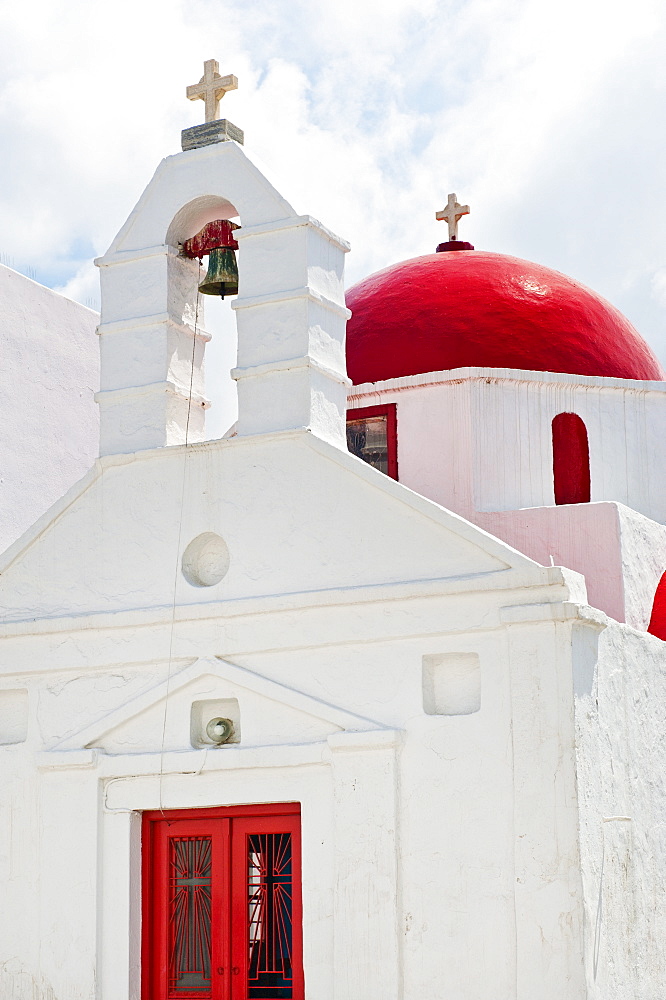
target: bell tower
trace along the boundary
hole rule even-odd
[[[243,133],[229,122],[212,120],[183,132],[183,151],[165,158],[106,254],[95,262],[101,269],[102,306],[100,327],[101,389],[98,395],[101,426],[100,455],[125,453],[203,440],[205,411],[204,348],[210,338],[203,325],[203,296],[198,291],[202,278],[195,238],[222,227],[234,237],[211,244],[225,249],[238,245],[238,296],[233,303],[238,329],[238,361],[232,375],[237,384],[239,411],[237,429],[240,436],[304,428],[344,448],[347,393],[344,344],[346,321],[350,314],[344,303],[343,270],[348,245],[310,216],[300,215],[274,188],[242,146]],[[212,60],[213,78],[187,90],[190,98],[219,95],[235,86],[235,77],[220,77]],[[234,294],[233,279],[217,259],[223,294]],[[203,292],[218,291],[212,278]]]

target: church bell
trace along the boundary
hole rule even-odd
[[[209,261],[207,273],[203,281],[199,286],[199,290],[202,294],[217,295],[223,298],[227,295],[236,295],[238,291],[238,269],[234,250],[229,247],[219,247],[209,250]]]
[[[201,261],[204,255],[209,254],[208,271],[203,281],[198,287],[201,294],[226,296],[238,294],[238,270],[235,252],[238,248],[238,243],[234,238],[234,232],[239,229],[239,225],[227,219],[218,219],[208,223],[193,237],[184,241],[181,247],[182,254],[191,259],[197,258]]]

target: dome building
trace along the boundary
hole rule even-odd
[[[501,254],[465,249],[458,251],[444,244],[438,253],[399,263],[363,280],[348,291],[346,300],[353,314],[348,324],[347,355],[348,374],[355,384],[461,368],[501,368],[656,381],[666,378],[658,361],[632,325],[612,305],[576,281],[543,266]]]
[[[416,491],[481,526],[543,564],[562,563],[584,574],[591,604],[640,629],[648,629],[657,585],[666,565],[666,478],[663,470],[647,458],[660,448],[666,374],[647,344],[618,309],[579,282],[543,266],[506,255],[475,250],[470,244],[451,238],[433,254],[398,263],[359,282],[348,291],[347,366],[353,385],[349,396],[348,435],[350,449]]]

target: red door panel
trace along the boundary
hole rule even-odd
[[[232,829],[232,868],[236,876],[232,883],[231,917],[233,926],[232,941],[232,1000],[300,1000],[303,994],[301,916],[300,859],[300,822],[297,816],[245,818],[235,820]]]
[[[300,810],[297,804],[280,805],[143,814],[143,1000],[303,1000],[300,863]]]
[[[229,894],[228,851],[223,848],[229,837],[229,820],[211,817],[206,819],[171,819],[149,825],[149,850],[144,869],[144,955],[147,959],[147,976],[151,989],[143,994],[153,1000],[227,1000],[228,989],[224,987],[224,972],[228,962],[225,928]]]

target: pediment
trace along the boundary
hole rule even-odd
[[[347,730],[360,731],[382,728],[377,723],[327,703],[218,657],[200,658],[147,691],[134,697],[93,724],[68,737],[52,749],[65,750],[95,748],[114,754],[187,750],[208,745],[204,733],[208,716],[230,718],[234,723],[234,735],[229,745],[254,746],[270,746],[319,742],[334,734]]]
[[[178,606],[347,590],[352,601],[359,588],[422,581],[466,581],[484,576],[483,589],[512,587],[512,576],[531,577],[537,586],[543,586],[543,568],[481,529],[377,472],[346,452],[304,432],[208,442],[189,451],[184,494],[181,450],[168,448],[102,462],[75,497],[69,497],[6,555],[0,583],[1,620],[18,620]],[[193,545],[214,534],[229,557],[217,579],[199,579],[184,566]],[[174,576],[174,560],[178,559],[183,571]]]

